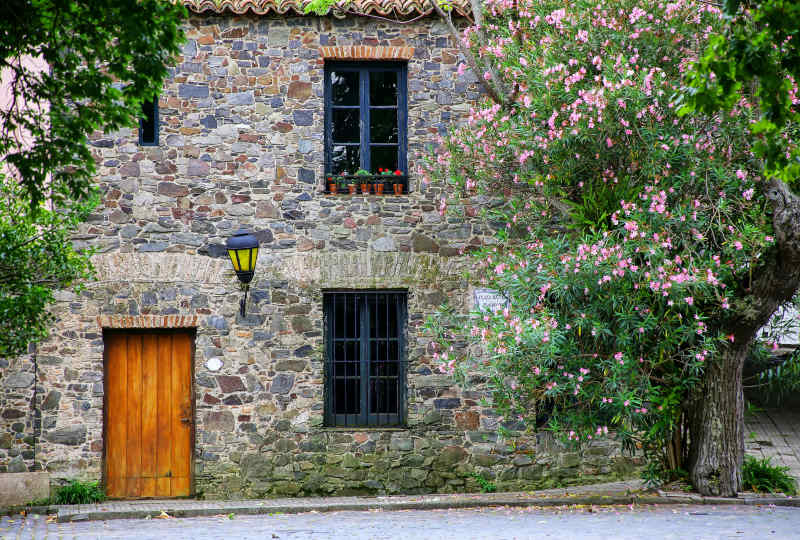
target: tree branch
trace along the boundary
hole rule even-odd
[[[494,70],[479,66],[478,60],[471,50],[464,44],[457,29],[452,20],[451,14],[446,12],[438,5],[437,0],[431,0],[435,10],[440,17],[444,20],[459,50],[470,69],[484,88],[491,99],[501,106],[505,106],[507,102],[504,95],[502,95],[498,92],[498,88],[502,90],[496,74]],[[483,71],[488,71],[497,88],[483,78]],[[479,24],[477,20],[482,20],[482,15],[476,15],[481,12],[479,8],[477,11],[472,11],[476,26]],[[471,0],[472,3],[477,0]]]

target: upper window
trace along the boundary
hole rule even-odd
[[[406,293],[393,291],[324,292],[324,306],[326,345],[325,388],[325,423],[329,426],[401,426],[405,420],[405,343]]]
[[[159,119],[158,104],[157,98],[144,101],[142,105],[142,115],[139,124],[139,144],[145,146],[158,146]]]
[[[404,179],[407,172],[406,156],[407,142],[407,65],[400,63],[371,62],[361,63],[330,62],[325,64],[325,133],[326,175],[335,175],[346,173],[352,176],[359,168],[377,175],[380,169],[402,172]]]

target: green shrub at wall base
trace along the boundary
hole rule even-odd
[[[87,504],[105,501],[105,495],[97,482],[84,482],[73,480],[69,484],[57,489],[55,494],[52,498],[52,504]]]

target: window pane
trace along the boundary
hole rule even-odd
[[[337,174],[344,172],[353,173],[360,168],[360,150],[359,146],[351,146],[339,145],[333,147],[331,158],[331,168],[330,173]]]
[[[345,338],[353,338],[358,339],[360,334],[360,327],[358,323],[358,306],[356,297],[340,296],[334,296],[332,300],[333,308],[333,337],[338,339]]]
[[[379,109],[371,108],[370,113],[370,143],[397,143],[398,139],[397,109]]]
[[[358,91],[359,76],[358,72],[331,72],[332,105],[359,105],[359,89]]]
[[[332,139],[334,143],[358,143],[360,140],[360,121],[358,109],[333,109],[332,114]]]
[[[371,146],[371,167],[374,172],[381,168],[391,169],[393,171],[397,169],[398,157],[398,150],[397,146]]]
[[[397,106],[397,100],[398,72],[372,72],[370,75],[370,104],[374,106]]]
[[[359,379],[336,379],[334,385],[334,414],[358,414],[360,411]]]
[[[373,414],[389,413],[393,414],[397,413],[398,408],[397,379],[385,378],[379,379],[370,379],[370,403],[369,412]]]
[[[378,370],[384,370],[389,368],[382,367],[382,363],[396,363],[398,359],[399,344],[397,340],[378,340],[370,342],[370,372],[372,376],[383,375],[388,375],[389,373],[385,371],[375,371]],[[374,364],[377,363],[377,367],[373,369]]]

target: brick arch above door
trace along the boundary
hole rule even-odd
[[[173,328],[194,328],[198,326],[199,318],[197,315],[139,315],[135,316],[119,315],[101,315],[97,317],[97,323],[100,328],[116,329],[155,329],[162,328],[166,329]]]

